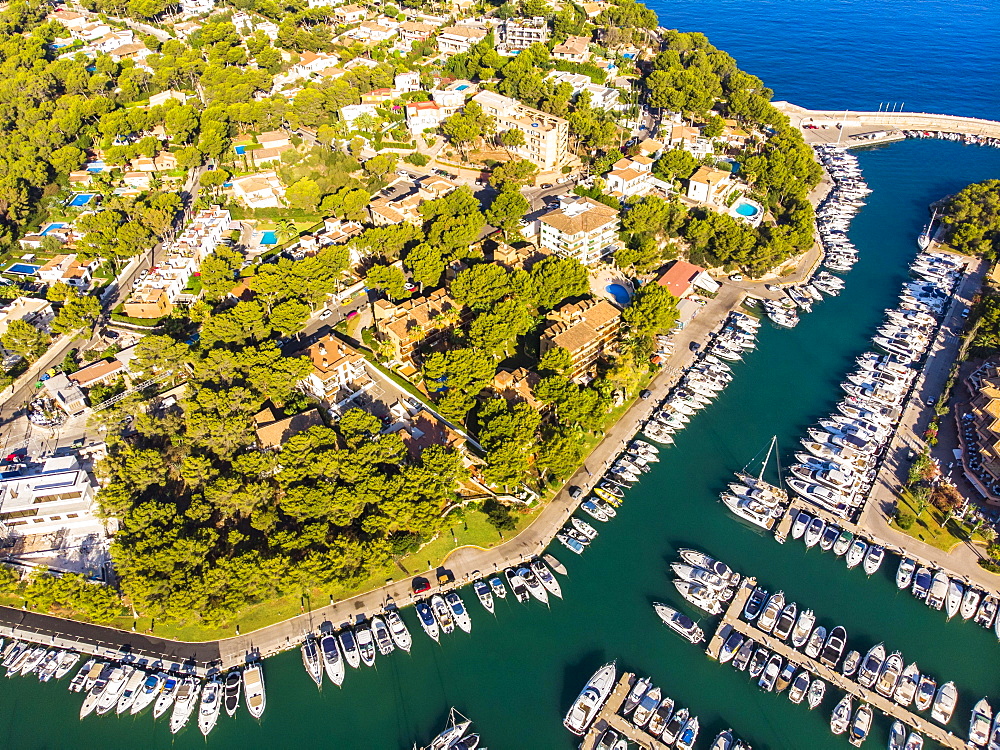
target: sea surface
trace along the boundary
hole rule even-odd
[[[385,750],[409,748],[439,731],[452,705],[471,718],[491,750],[569,750],[577,744],[561,725],[562,714],[594,669],[614,658],[622,669],[650,675],[665,692],[701,718],[703,730],[697,747],[707,747],[715,733],[729,726],[756,748],[845,748],[847,741],[828,732],[828,716],[840,693],[834,689],[816,712],[759,690],[745,675],[718,664],[662,627],[651,606],[657,600],[680,605],[667,573],[679,547],[700,547],[817,613],[820,625],[845,625],[850,647],[864,651],[881,640],[940,681],[956,680],[961,698],[951,729],[964,737],[971,705],[985,694],[1000,700],[1000,645],[992,634],[971,623],[947,620],[894,588],[894,557],[871,580],[833,556],[791,540],[784,546],[733,519],[716,500],[734,471],[743,467],[777,435],[785,466],[805,428],[830,411],[839,396],[838,382],[868,341],[904,279],[929,203],[974,181],[1000,177],[1000,151],[937,141],[910,141],[858,152],[873,194],[850,231],[862,254],[841,296],[824,302],[793,331],[763,327],[759,349],[735,370],[737,377],[716,403],[698,415],[650,474],[646,475],[586,554],[578,558],[558,546],[552,550],[570,570],[561,581],[565,598],[550,607],[500,600],[495,617],[484,612],[469,589],[461,591],[474,621],[472,635],[447,635],[440,646],[423,636],[410,609],[403,614],[414,635],[413,652],[379,659],[377,670],[351,670],[342,690],[327,684],[319,692],[303,671],[297,650],[265,661],[268,707],[260,724],[241,709],[235,721],[223,717],[206,744],[193,724],[176,737],[149,716],[77,718],[81,699],[61,685],[20,678],[0,680],[0,748],[103,748],[302,747]],[[673,0],[656,5],[664,25],[702,31],[775,89],[777,96],[812,107],[876,108],[885,99],[905,100],[908,108],[1000,118],[997,90],[997,25],[985,2],[885,2]],[[867,747],[884,747],[889,722],[879,715]],[[704,617],[701,624],[712,631],[716,620]]]

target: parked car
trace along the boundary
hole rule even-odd
[[[689,347],[692,352],[696,352],[701,349],[701,345],[698,341],[693,341],[689,343]]]
[[[652,392],[647,389],[643,389],[639,394],[641,399],[644,400],[651,398]]]
[[[729,276],[729,279],[733,281],[737,281],[738,282],[743,280],[743,276],[742,275],[738,273],[734,273]]]
[[[569,488],[569,494],[572,499],[577,499],[581,497],[584,491],[579,487],[574,485]]]
[[[332,315],[332,311],[328,309],[325,309],[319,316],[320,321],[321,320],[325,320],[331,316]]]
[[[423,577],[418,577],[413,579],[412,586],[413,593],[421,593],[427,591],[431,588],[431,584],[429,580]]]

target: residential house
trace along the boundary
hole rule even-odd
[[[341,118],[348,127],[352,127],[355,120],[362,115],[367,114],[377,118],[377,113],[378,105],[375,103],[363,103],[361,104],[344,106],[340,110],[340,114]]]
[[[667,288],[670,293],[677,299],[682,299],[690,295],[696,287],[711,293],[717,292],[720,286],[707,272],[704,268],[679,259],[674,261],[670,266],[657,280],[658,284]]]
[[[701,133],[701,128],[687,125],[673,125],[667,143],[670,149],[683,148],[699,158],[711,155],[714,151],[711,140],[703,137]]]
[[[744,148],[749,140],[750,134],[740,126],[736,120],[732,119],[726,119],[722,135],[716,139],[724,142],[731,147],[736,149],[740,149]]]
[[[575,258],[585,265],[593,265],[619,248],[618,234],[619,222],[618,211],[604,204],[587,197],[562,196],[559,207],[542,215],[540,219],[540,246],[562,256]]]
[[[729,171],[706,166],[700,166],[689,180],[687,195],[689,199],[703,204],[720,205],[736,186],[736,182]]]
[[[62,409],[70,416],[75,416],[83,413],[87,407],[82,390],[64,373],[59,373],[44,381],[44,389],[47,395]]]
[[[371,386],[372,380],[366,370],[364,356],[358,351],[332,334],[327,334],[303,352],[310,359],[312,366],[310,373],[301,384],[305,391],[333,409],[337,409],[344,403],[352,399],[360,392]]]
[[[572,87],[575,96],[585,91],[589,93],[592,107],[610,111],[624,109],[624,103],[620,101],[620,94],[616,89],[594,83],[588,75],[563,71],[551,71],[546,75],[555,85],[566,83]]]
[[[399,24],[394,20],[382,17],[375,21],[365,21],[359,24],[356,28],[349,32],[349,36],[355,40],[364,41],[374,44],[380,43],[388,40],[397,35]]]
[[[279,450],[292,437],[315,427],[320,427],[324,425],[322,417],[318,409],[313,408],[301,413],[286,417],[280,417],[272,408],[267,407],[254,416],[255,430],[258,446],[265,450]]]
[[[132,45],[135,41],[134,33],[130,30],[115,30],[107,33],[100,37],[90,42],[89,47],[96,52],[104,53],[108,53],[119,48],[124,45]]]
[[[129,44],[124,44],[112,50],[108,53],[112,60],[116,62],[120,62],[124,60],[130,60],[137,62],[144,60],[153,53],[143,43],[131,43]]]
[[[548,39],[549,33],[546,19],[540,15],[529,19],[507,18],[498,26],[499,36],[499,44],[496,50],[502,54],[511,53],[529,48],[533,44],[544,44]]]
[[[541,378],[538,374],[523,367],[519,367],[513,370],[502,369],[497,372],[492,380],[491,387],[496,395],[505,399],[509,404],[526,403],[535,411],[545,411],[549,406],[534,396],[533,390],[538,384]]]
[[[5,302],[0,309],[0,336],[4,335],[10,322],[17,320],[22,320],[40,330],[46,330],[54,317],[54,312],[50,303],[42,299],[23,297],[19,297],[11,301]]]
[[[297,259],[315,255],[324,248],[333,245],[342,245],[363,232],[363,225],[356,221],[346,221],[332,217],[324,219],[324,228],[314,234],[308,234],[300,236],[296,245],[286,251]],[[350,248],[350,265],[354,266],[361,261],[360,252],[353,244]]]
[[[188,15],[200,15],[210,13],[215,7],[215,0],[178,0],[182,13]]]
[[[149,190],[151,182],[151,176],[149,172],[133,171],[128,171],[123,174],[120,181],[126,186],[134,190],[141,191]]]
[[[5,536],[25,537],[58,533],[75,538],[90,534],[105,536],[104,527],[95,514],[94,500],[96,489],[87,472],[81,467],[75,455],[48,458],[40,467],[12,475],[6,473],[0,480],[0,532]]]
[[[176,23],[173,26],[174,31],[180,38],[188,38],[197,31],[201,29],[202,25],[195,21],[186,21],[188,22]]]
[[[432,24],[412,21],[407,21],[400,24],[398,31],[401,44],[409,48],[415,43],[427,40],[434,32],[436,27]]]
[[[411,298],[398,304],[386,299],[376,301],[373,306],[375,325],[379,338],[390,345],[393,360],[416,371],[419,364],[421,352],[435,349],[445,343],[449,334],[469,314],[449,296],[444,289],[438,289],[425,296]]]
[[[127,373],[124,363],[115,357],[96,361],[68,375],[69,380],[82,389],[88,389],[95,385]]]
[[[157,319],[168,315],[172,309],[172,303],[163,289],[148,287],[144,287],[131,293],[128,298],[123,304],[123,313],[129,317],[144,319]]]
[[[334,18],[339,24],[347,25],[362,22],[367,15],[367,9],[355,4],[348,4],[335,9],[333,13]]]
[[[268,171],[231,180],[233,196],[251,208],[279,207],[283,205],[284,189],[279,179],[274,171]]]
[[[471,47],[486,37],[488,32],[483,26],[457,25],[441,29],[437,37],[437,43],[438,51],[447,56],[468,52]]]
[[[335,66],[339,62],[339,58],[335,55],[307,51],[302,53],[301,57],[297,63],[291,66],[286,77],[287,79],[302,78],[307,78],[322,71]]]
[[[100,265],[97,260],[83,261],[79,260],[76,254],[56,255],[39,268],[36,273],[37,277],[46,284],[50,286],[56,283],[62,283],[67,284],[82,292],[87,291],[90,287],[93,280],[93,273]]]
[[[569,127],[566,120],[526,106],[515,100],[490,91],[481,91],[471,99],[483,108],[485,114],[495,118],[495,125],[498,133],[513,129],[520,130],[524,136],[525,145],[510,149],[517,155],[534,163],[543,171],[550,171],[560,166],[566,161],[568,150]]]
[[[428,129],[435,129],[440,125],[444,118],[441,107],[435,101],[427,101],[423,102],[410,102],[405,105],[406,123],[411,134],[421,133]]]
[[[149,106],[160,106],[171,100],[177,101],[182,104],[186,102],[189,97],[182,92],[171,89],[151,96],[149,99]]]
[[[401,73],[396,74],[394,78],[394,86],[395,90],[401,93],[406,93],[418,91],[421,88],[420,75],[418,71],[406,71]]]
[[[581,4],[581,6],[589,19],[593,19],[600,15],[603,10],[610,4],[606,2],[586,2]]]
[[[617,353],[618,336],[621,324],[620,310],[607,300],[589,299],[574,303],[565,303],[548,314],[546,324],[542,331],[540,341],[540,351],[542,355],[554,348],[563,348],[569,353],[572,363],[570,376],[575,382],[586,383],[591,379],[598,361]]]
[[[48,20],[54,20],[58,22],[71,32],[78,31],[89,23],[87,15],[66,9],[58,9],[48,14]]]
[[[623,158],[617,161],[609,172],[605,175],[607,192],[612,195],[626,200],[644,195],[653,187],[652,178],[652,170],[653,160],[648,157],[638,156],[630,158]]]
[[[658,159],[663,153],[665,144],[657,140],[647,138],[638,144],[637,149],[637,154],[648,157],[654,160]]]
[[[589,50],[590,38],[583,36],[569,36],[566,41],[554,46],[551,52],[551,56],[558,60],[564,60],[577,63],[584,63],[589,59],[590,55]]]

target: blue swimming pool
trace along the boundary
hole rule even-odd
[[[260,243],[262,245],[274,245],[278,244],[278,239],[275,231],[264,231],[261,238]]]
[[[625,306],[630,302],[631,294],[627,288],[622,285],[615,283],[607,285],[606,290],[615,300],[620,305]]]
[[[41,236],[46,236],[50,234],[66,227],[66,223],[49,223],[40,233]]]
[[[742,216],[749,217],[754,217],[760,212],[758,208],[752,204],[742,201],[735,206],[736,213]]]
[[[245,145],[239,145],[235,146],[235,153],[238,155],[242,155],[245,153],[246,147]]]
[[[457,92],[458,91],[464,91],[470,87],[466,84],[462,84],[456,87]]]
[[[68,205],[72,207],[83,207],[90,203],[96,196],[96,194],[88,193],[78,193],[69,201]]]
[[[41,266],[24,263],[14,263],[4,271],[7,273],[25,276],[34,275],[39,267]]]

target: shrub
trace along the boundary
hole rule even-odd
[[[404,157],[404,161],[417,166],[424,166],[429,163],[430,159],[426,155],[418,153],[413,153]]]
[[[976,560],[981,567],[990,572],[1000,574],[1000,564],[993,560],[982,558]]]
[[[899,528],[905,531],[911,529],[916,520],[915,516],[909,513],[899,513],[896,518],[896,522]]]

